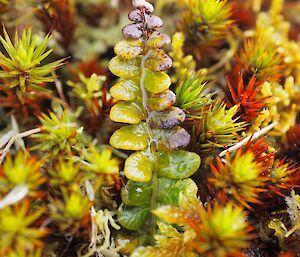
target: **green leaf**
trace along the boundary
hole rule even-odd
[[[171,84],[171,79],[166,73],[162,72],[153,72],[148,69],[146,69],[146,74],[144,84],[146,89],[150,92],[156,94],[161,93],[168,89]]]
[[[146,183],[137,182],[129,180],[126,185],[127,186],[123,188],[121,192],[122,202],[126,205],[133,206],[137,206],[146,205],[144,204],[150,203],[153,188],[152,186],[152,182]]]
[[[150,216],[150,208],[147,206],[129,207],[125,206],[122,210],[118,212],[118,223],[122,225],[125,228],[129,230],[138,230],[146,221]]]
[[[131,155],[127,158],[125,162],[124,173],[127,178],[134,181],[141,182],[146,182],[150,180],[151,180],[152,174],[152,162],[149,156],[146,151],[142,151],[144,152],[136,152]]]
[[[145,119],[146,114],[141,102],[129,101],[121,101],[114,105],[111,109],[110,114],[110,118],[112,121],[126,123],[133,124],[137,124],[143,120]]]
[[[112,96],[114,98],[118,100],[123,100],[127,101],[134,100],[141,98],[141,92],[139,83],[132,79],[123,79],[125,80],[121,80],[111,87],[110,92],[110,93]]]
[[[198,189],[196,183],[191,179],[175,180],[167,178],[160,177],[159,179],[158,188],[158,201],[163,204],[168,205],[178,206],[180,197],[181,194],[185,195],[189,193],[189,189],[194,188]]]
[[[140,64],[141,60],[140,58],[136,58],[129,60],[123,59],[117,56],[113,58],[112,58],[109,63],[109,70],[115,75],[119,77],[126,78],[132,78],[139,75],[140,71]]]
[[[116,55],[124,59],[132,59],[140,55],[143,51],[142,45],[143,45],[142,41],[141,39],[135,40],[127,39],[119,42],[115,45],[114,50]]]
[[[200,166],[201,160],[198,154],[182,150],[167,152],[158,152],[158,164],[159,162],[158,170],[158,174],[161,176],[170,178],[175,179],[182,179],[187,178],[194,174],[198,170]]]
[[[148,142],[149,138],[147,134],[145,123],[141,123],[137,125],[131,125],[125,126],[121,128],[114,132],[110,139],[110,145],[114,147],[119,149],[128,150],[143,150],[148,146]]]

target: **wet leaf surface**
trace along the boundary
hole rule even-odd
[[[121,128],[114,132],[110,139],[110,144],[114,147],[119,149],[128,150],[133,150],[137,151],[140,150],[144,150],[148,145],[148,141],[149,139],[147,134],[145,124],[141,123],[137,125],[131,125],[125,126]]]
[[[141,60],[140,58],[136,58],[129,60],[123,59],[117,56],[113,58],[112,58],[109,63],[109,70],[115,75],[122,78],[132,78],[138,76],[140,72],[140,66]]]
[[[121,80],[111,87],[110,92],[113,98],[120,100],[128,100],[126,101],[135,100],[141,98],[141,92],[139,83],[137,82],[133,79],[123,79],[125,80]]]
[[[116,122],[119,122],[133,124],[137,124],[143,120],[146,116],[146,114],[141,102],[131,101],[121,101],[116,104],[111,108],[110,115],[110,119]]]
[[[158,201],[164,205],[169,205],[178,206],[179,204],[179,199],[180,193],[184,193],[190,190],[188,189],[191,188],[196,188],[197,190],[197,186],[193,180],[191,179],[176,180],[164,177],[160,177],[159,179],[158,188]]]
[[[158,161],[159,165],[158,174],[161,176],[170,178],[175,179],[184,179],[189,177],[195,173],[199,168],[201,161],[200,156],[195,153],[182,150],[177,151],[167,152],[160,152],[158,155]]]
[[[127,158],[125,162],[124,173],[127,178],[133,181],[142,182],[146,182],[150,180],[151,180],[152,174],[152,162],[147,152],[146,151],[136,152],[131,155]]]
[[[123,203],[129,206],[137,206],[144,205],[150,202],[150,201],[152,194],[153,187],[152,185],[152,181],[145,183],[137,182],[129,180],[126,185],[122,190],[121,194],[122,200]]]
[[[146,89],[150,92],[156,94],[161,93],[168,89],[171,84],[171,80],[169,76],[166,73],[162,72],[154,72],[147,69],[146,70],[146,74],[144,84]]]
[[[160,94],[152,94],[148,99],[148,103],[147,101],[148,107],[151,111],[163,111],[172,107],[172,106],[176,101],[176,95],[170,90],[166,90],[166,91]]]
[[[118,223],[128,230],[138,230],[145,222],[150,216],[150,209],[148,206],[128,207],[127,206],[123,208],[123,210],[118,212]]]

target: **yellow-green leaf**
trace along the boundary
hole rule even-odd
[[[151,111],[162,111],[171,108],[171,107],[176,101],[176,96],[171,90],[167,90],[160,94],[153,94],[149,97],[147,102],[148,106]]]
[[[123,79],[125,80],[121,80],[114,85],[110,90],[110,95],[111,93],[112,97],[118,100],[123,100],[128,101],[137,99],[141,98],[141,92],[139,83],[132,79]]]
[[[110,139],[110,144],[114,147],[119,149],[128,150],[144,150],[148,145],[148,141],[149,139],[147,134],[145,124],[141,123],[137,125],[131,125],[125,126],[121,128],[114,132]]]
[[[126,39],[119,42],[115,45],[114,50],[116,55],[124,59],[132,59],[140,55],[143,51],[142,45],[142,41],[141,39],[137,40]]]
[[[145,111],[141,103],[142,102],[128,101],[121,101],[116,104],[111,108],[110,115],[110,119],[116,122],[119,122],[133,124],[137,124],[142,121],[145,117]]]
[[[140,69],[140,64],[141,60],[140,58],[136,58],[129,60],[123,59],[117,56],[113,58],[112,58],[109,63],[109,70],[115,75],[119,77],[126,78],[131,78],[139,75]]]
[[[127,178],[133,181],[140,182],[146,182],[150,180],[151,180],[152,174],[152,162],[148,155],[147,156],[147,152],[136,152],[129,156],[126,160],[124,169],[124,173]]]
[[[148,69],[146,69],[146,74],[144,84],[145,84],[145,88],[150,92],[156,94],[161,93],[166,90],[168,89],[171,84],[171,79],[166,73],[162,72],[153,72]]]

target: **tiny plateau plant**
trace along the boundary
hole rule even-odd
[[[138,229],[144,222],[149,214],[149,210],[155,208],[158,197],[158,187],[166,184],[158,182],[164,178],[176,180],[186,179],[198,170],[200,163],[200,158],[197,154],[177,149],[187,146],[190,140],[190,134],[178,125],[185,120],[185,112],[177,107],[172,107],[176,99],[175,94],[169,90],[171,79],[165,72],[172,66],[172,59],[161,49],[170,43],[170,37],[156,30],[164,24],[160,18],[152,14],[154,8],[150,3],[143,1],[133,1],[134,10],[128,16],[133,23],[122,28],[125,39],[116,44],[114,49],[117,56],[112,59],[109,64],[110,71],[121,79],[110,89],[111,96],[120,101],[111,108],[110,117],[114,122],[129,123],[116,131],[110,139],[110,144],[117,149],[136,151],[127,158],[124,168],[124,174],[129,180],[129,184],[136,182],[147,183],[152,180],[151,199],[150,204],[144,204],[144,201],[126,201],[132,207],[120,213],[119,222],[128,229]],[[130,221],[135,219],[134,224]]]
[[[5,87],[12,88],[16,88],[15,90],[18,97],[21,101],[28,88],[39,91],[45,91],[41,84],[49,82],[53,82],[55,78],[51,72],[61,66],[64,60],[59,60],[43,65],[39,64],[53,51],[51,49],[47,51],[46,50],[48,43],[51,37],[48,35],[38,44],[38,40],[37,36],[32,37],[31,33],[31,29],[23,30],[22,37],[20,37],[16,31],[14,45],[11,41],[5,29],[4,30],[4,38],[0,36],[0,40],[8,55],[7,57],[2,53],[0,53],[0,65],[2,69],[0,72],[0,77]]]

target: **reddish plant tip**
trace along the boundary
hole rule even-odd
[[[238,80],[233,84],[227,77],[228,86],[230,93],[230,97],[227,97],[226,100],[228,107],[232,107],[234,105],[238,105],[238,114],[242,120],[249,122],[253,121],[260,113],[261,109],[267,105],[266,101],[267,97],[261,98],[256,98],[263,84],[256,84],[256,79],[254,75],[251,78],[247,86],[244,85],[243,73],[239,73]]]

